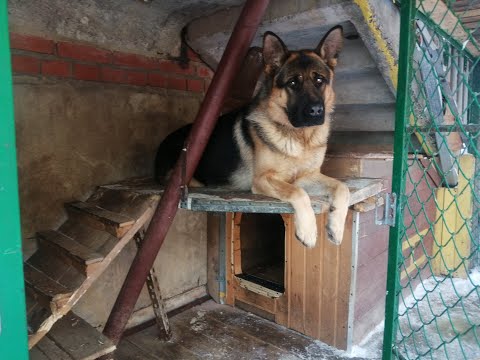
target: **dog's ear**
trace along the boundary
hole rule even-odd
[[[320,42],[315,51],[319,56],[323,58],[332,69],[337,65],[337,58],[343,46],[343,30],[342,26],[338,25],[329,30]]]
[[[265,67],[265,72],[268,74],[272,74],[282,66],[287,56],[288,52],[287,48],[279,37],[272,32],[265,32],[263,39],[263,56]]]

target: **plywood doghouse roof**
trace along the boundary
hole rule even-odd
[[[265,196],[253,194],[249,192],[232,191],[227,189],[213,188],[190,188],[187,196],[180,202],[180,208],[196,211],[229,212],[262,213],[293,213],[293,209],[291,205],[276,199]],[[356,204],[365,200],[381,192],[384,188],[383,179],[363,178],[342,179],[350,189],[350,205]],[[141,178],[121,183],[103,186],[105,188],[116,190],[122,190],[144,194],[156,194],[161,195],[164,189],[150,179]],[[315,213],[321,213],[327,211],[330,206],[326,198],[310,193],[310,195]]]

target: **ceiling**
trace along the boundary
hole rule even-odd
[[[63,39],[76,40],[96,44],[102,47],[114,50],[120,50],[148,55],[158,55],[163,56],[178,55],[180,44],[180,34],[183,27],[195,19],[210,15],[222,9],[242,5],[245,0],[87,0],[66,2],[62,0],[8,0],[8,6],[10,31],[18,33],[31,34],[59,40]]]

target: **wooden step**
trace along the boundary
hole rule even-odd
[[[37,235],[40,245],[46,246],[55,251],[62,259],[78,269],[88,276],[92,273],[103,260],[105,258],[100,254],[94,252],[90,249],[64,234],[54,230],[47,230],[49,231],[39,232]]]
[[[46,274],[27,263],[24,263],[24,273],[26,288],[27,292],[43,307],[51,309],[52,312],[64,306],[72,294],[66,287],[47,276]]]
[[[135,222],[135,220],[127,216],[110,211],[95,205],[95,204],[83,202],[74,202],[66,204],[66,208],[70,215],[80,217],[91,226],[98,229],[106,231],[120,239],[131,227]]]
[[[63,350],[52,341],[52,340],[45,336],[34,348],[30,350],[29,356],[30,360],[72,360],[72,358]]]
[[[60,360],[64,359],[85,360],[92,360],[104,355],[108,354],[114,351],[116,347],[110,340],[90,325],[84,320],[72,312],[70,312],[57,322],[55,324],[50,331],[37,345],[30,353],[30,359],[35,360],[51,359]]]
[[[97,190],[86,205],[82,203],[74,203],[68,206],[69,216],[68,223],[78,222],[79,226],[66,226],[65,230],[68,234],[60,230],[43,232],[38,235],[40,247],[28,260],[29,264],[73,291],[64,306],[53,310],[44,308],[37,299],[28,294],[27,301],[29,331],[28,342],[29,349],[34,348],[45,336],[49,336],[52,327],[70,312],[72,307],[77,303],[96,280],[107,268],[138,231],[150,221],[158,201],[158,195],[140,195],[133,193],[125,199],[121,197],[112,209],[119,209],[119,213],[128,212],[130,217],[123,216],[98,206],[105,190]],[[108,235],[108,243],[105,243],[103,236],[107,234],[106,227],[112,225],[121,232],[115,231],[115,237]],[[101,238],[98,242],[94,239],[90,239],[87,235],[98,236],[99,231],[83,231],[87,227],[91,230],[100,227]],[[37,348],[34,352],[39,356],[45,355]],[[59,342],[51,336],[50,340],[57,344]],[[92,355],[92,359],[101,355]],[[61,349],[67,350],[62,344]],[[75,358],[69,353],[69,358]],[[122,238],[117,238],[120,233]],[[76,271],[78,267],[81,271]]]

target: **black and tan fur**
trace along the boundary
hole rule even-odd
[[[264,83],[251,105],[234,113],[225,115],[220,118],[195,173],[195,180],[206,185],[219,185],[241,190],[250,190],[254,193],[267,195],[291,203],[295,211],[296,236],[307,247],[315,246],[317,235],[316,220],[307,191],[324,194],[331,203],[326,230],[329,240],[335,244],[341,244],[349,200],[349,188],[340,181],[323,175],[320,171],[325,155],[330,128],[331,115],[334,109],[335,95],[332,86],[337,56],[343,45],[342,27],[334,27],[325,36],[315,50],[288,51],[283,43],[275,34],[267,32],[263,38]],[[160,146],[156,161],[156,178],[162,182],[174,164],[191,126],[186,126],[169,135]]]

